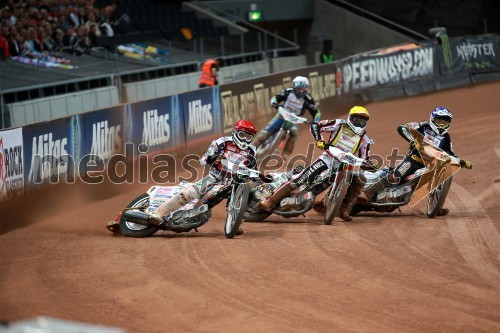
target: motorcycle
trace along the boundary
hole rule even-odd
[[[324,224],[329,225],[333,222],[334,218],[339,215],[340,208],[346,196],[353,179],[353,173],[356,172],[355,167],[358,167],[366,165],[366,161],[364,159],[357,157],[351,153],[342,151],[338,148],[329,145],[328,149],[336,158],[340,163],[336,169],[332,172],[331,176],[332,180],[330,189],[324,199],[325,212],[324,215]]]
[[[301,172],[303,168],[293,170],[287,173],[279,173],[274,176],[274,181],[268,184],[260,184],[253,188],[249,200],[245,217],[245,221],[259,222],[263,220],[272,214],[280,215],[286,218],[296,217],[304,214],[314,207],[316,197],[330,187],[333,182],[342,183],[340,176],[336,175],[339,170],[327,170],[320,174],[316,182],[301,185],[287,196],[281,200],[279,204],[270,211],[264,211],[259,208],[258,203],[264,199],[270,197],[282,184],[291,179],[293,175]],[[358,158],[351,154],[346,153],[335,147],[327,147],[332,154],[342,160],[348,158],[359,164],[364,160]],[[342,201],[347,191],[348,186],[342,185],[342,189],[336,192],[330,192],[338,200]],[[328,216],[334,216],[339,209],[340,204],[334,210],[327,209]],[[332,217],[329,217],[329,222],[325,224],[331,224]],[[342,179],[347,179],[347,174]],[[342,195],[342,200],[339,196]]]
[[[411,135],[419,142],[419,153],[424,162],[425,167],[408,176],[401,184],[388,187],[379,191],[369,203],[364,205],[358,202],[356,202],[351,211],[351,216],[364,211],[391,212],[400,207],[408,204],[411,208],[427,196],[426,217],[431,218],[436,217],[443,206],[452,183],[452,177],[460,168],[460,160],[457,158],[448,154],[435,146],[418,132],[410,128]],[[387,177],[394,168],[385,167],[373,173],[365,173],[366,181],[365,188],[372,184],[383,177]]]
[[[260,160],[266,156],[279,153],[279,151],[282,151],[290,135],[291,128],[296,124],[302,123],[311,124],[306,118],[298,116],[294,113],[290,112],[281,106],[279,106],[278,111],[284,120],[279,130],[274,133],[257,148],[256,153],[258,159]]]
[[[211,218],[211,209],[224,199],[228,199],[226,208],[227,214],[224,230],[226,238],[233,238],[236,234],[243,221],[243,217],[250,192],[250,183],[254,181],[269,182],[270,178],[263,175],[257,170],[248,168],[244,162],[238,164],[223,160],[229,170],[233,170],[232,177],[226,177],[220,183],[216,184],[201,197],[192,201],[175,211],[164,217],[162,222],[158,225],[150,222],[148,213],[152,213],[162,204],[187,187],[193,184],[185,182],[175,186],[153,186],[133,200],[117,216],[114,221],[109,221],[106,228],[115,233],[121,232],[125,236],[142,238],[150,236],[160,230],[180,233],[195,230],[205,224]]]

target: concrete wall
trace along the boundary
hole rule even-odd
[[[272,72],[275,73],[277,72],[288,71],[292,69],[296,69],[304,67],[308,66],[307,65],[306,57],[304,55],[301,55],[292,57],[275,58],[271,59],[272,68]]]
[[[126,102],[134,102],[177,94],[198,89],[198,85],[199,73],[189,73],[191,74],[180,75],[164,78],[124,84],[126,98]],[[219,75],[219,83],[222,84],[234,82],[251,78],[263,76],[269,74],[289,70],[295,68],[301,68],[307,66],[305,56],[299,54],[299,56],[275,58],[251,63],[226,67],[221,67]]]
[[[120,104],[119,103],[118,87],[112,86],[110,87],[99,88],[80,92],[60,95],[23,102],[8,104],[7,106],[10,111],[10,114],[12,127],[16,127],[51,120],[97,109],[101,109]]]
[[[385,27],[381,25],[330,3],[324,0],[315,0],[314,5],[314,19],[312,25],[310,38],[306,45],[302,46],[304,51],[307,55],[309,64],[314,64],[319,62],[319,54],[323,48],[323,39],[329,39],[333,41],[333,51],[336,59],[341,59],[349,56],[367,51],[408,42],[414,42],[415,40]]]

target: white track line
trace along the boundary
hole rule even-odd
[[[470,267],[475,270],[478,274],[491,284],[495,289],[500,290],[500,272],[491,259],[500,252],[500,236],[493,222],[478,200],[464,188],[454,182],[450,190],[455,196],[448,203],[454,211],[459,212],[464,215],[457,218],[448,218],[446,219],[449,226],[450,234],[459,251]]]

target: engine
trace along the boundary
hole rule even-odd
[[[394,203],[401,202],[405,201],[408,194],[411,194],[412,190],[411,186],[409,185],[404,185],[396,188],[387,188],[377,194],[376,202],[381,203],[390,203],[388,202]]]

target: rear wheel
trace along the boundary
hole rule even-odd
[[[224,230],[226,238],[233,238],[236,234],[241,224],[242,224],[249,197],[250,187],[248,183],[241,184],[236,184],[232,186],[237,186],[234,190],[229,200],[227,208],[227,214],[225,226]]]
[[[341,172],[338,176],[337,181],[331,186],[327,196],[325,198],[325,207],[326,209],[324,219],[324,224],[329,225],[333,222],[335,216],[338,215],[341,205],[347,193],[350,184],[347,180],[349,176],[349,172]]]
[[[120,226],[121,233],[126,236],[131,237],[141,238],[150,236],[159,230],[156,226],[147,226],[140,224],[130,222],[125,219],[122,214],[119,222]],[[142,210],[138,208],[147,208],[149,204],[149,198],[148,194],[144,193],[139,196],[130,203],[127,207],[129,208],[133,208],[137,207],[138,212]]]
[[[443,206],[452,183],[452,177],[448,178],[447,180],[443,182],[444,174],[446,170],[442,169],[439,176],[437,176],[442,178],[437,180],[441,183],[431,192],[430,191],[427,206],[427,211],[426,213],[428,218],[434,218],[439,212]]]

